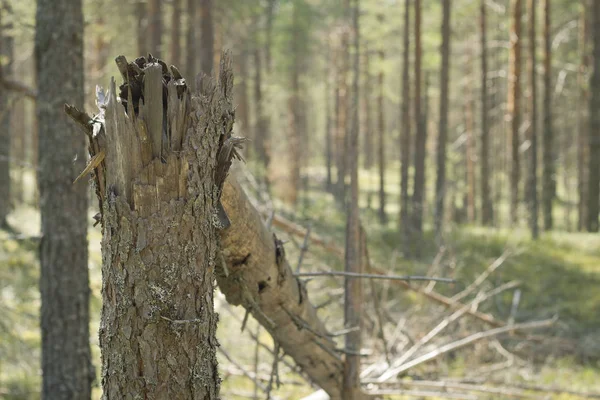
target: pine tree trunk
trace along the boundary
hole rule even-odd
[[[472,80],[469,80],[465,88],[465,96],[466,141],[465,145],[466,167],[466,175],[467,191],[466,195],[467,203],[467,219],[469,223],[474,223],[476,219],[476,206],[475,202],[476,196],[476,178],[475,165],[476,159],[475,125],[474,104],[474,92],[472,84]],[[473,68],[474,60],[472,52],[469,47],[466,58],[466,65],[465,70],[468,77],[474,74]]]
[[[343,203],[345,195],[346,187],[345,183],[347,158],[346,149],[348,130],[348,104],[349,104],[347,79],[349,67],[349,37],[348,28],[344,27],[341,33],[341,45],[337,81],[338,100],[337,101],[337,113],[336,146],[337,150],[336,155],[337,179],[335,196],[338,201]],[[344,11],[345,19],[349,21],[349,0],[344,0]]]
[[[385,209],[386,204],[385,181],[385,170],[386,166],[385,157],[385,140],[386,134],[385,130],[384,103],[384,73],[382,68],[378,75],[378,97],[377,101],[378,109],[377,113],[378,117],[378,146],[379,192],[379,206],[378,213],[380,224],[387,224],[387,215]],[[379,50],[379,57],[382,64],[383,64],[385,58],[385,54],[383,50]]]
[[[89,304],[87,218],[87,188],[84,182],[73,183],[78,174],[85,168],[85,137],[62,114],[61,109],[68,100],[84,104],[83,44],[84,24],[81,1],[65,0],[38,0],[36,18],[35,50],[38,84],[37,111],[39,126],[39,187],[41,210],[41,223],[40,266],[42,357],[42,399],[90,399],[94,371],[91,362],[89,339]]]
[[[362,127],[362,133],[364,145],[364,168],[369,171],[373,166],[374,162],[373,158],[373,132],[371,128],[371,87],[370,64],[370,57],[369,50],[365,44],[363,52],[364,68],[363,92],[361,97],[362,101],[362,114],[364,118],[361,119]]]
[[[185,72],[188,77],[188,86],[193,90],[195,86],[195,81],[194,77],[196,73],[197,45],[198,44],[197,37],[197,31],[196,24],[198,11],[196,4],[198,0],[188,0],[186,9],[187,21],[186,41],[185,54]]]
[[[351,111],[352,122],[349,140],[350,147],[349,160],[349,170],[351,179],[349,206],[347,214],[345,263],[345,272],[362,273],[360,246],[359,192],[358,171],[359,101],[360,57],[359,10],[360,5],[359,0],[354,0],[352,21],[353,21],[354,50],[353,57],[353,75]],[[345,357],[342,393],[344,399],[353,400],[359,400],[363,398],[360,381],[360,366],[362,306],[363,301],[362,290],[362,279],[345,278],[344,321],[346,327],[359,327],[345,336],[345,347],[348,352]]]
[[[181,6],[182,0],[172,0],[171,30],[171,42],[170,46],[171,54],[171,62],[175,65],[181,65],[181,10]]]
[[[137,25],[136,30],[137,38],[137,48],[138,54],[148,54],[148,16],[147,11],[146,4],[145,0],[135,0],[135,14]],[[194,1],[196,0],[189,0]]]
[[[277,0],[268,0],[267,4],[266,15],[267,13],[266,22],[266,29],[265,52],[266,66],[267,74],[270,75],[272,67],[272,59],[271,55],[272,43],[272,37],[274,17],[274,11]]]
[[[535,21],[536,15],[535,11],[536,7],[536,0],[529,0],[528,6],[529,16],[529,69],[531,90],[530,95],[531,122],[529,132],[531,145],[529,150],[530,154],[528,181],[529,181],[527,186],[529,190],[528,194],[530,219],[530,227],[533,239],[535,239],[539,236],[538,217],[537,175],[537,93],[536,55],[536,30]]]
[[[159,58],[162,54],[162,35],[163,31],[162,27],[163,23],[163,19],[162,0],[147,0],[148,28],[149,48],[149,52]]]
[[[551,105],[552,97],[551,76],[552,72],[551,43],[550,31],[551,27],[551,10],[550,0],[544,0],[543,6],[544,20],[543,34],[544,38],[544,74],[543,78],[544,86],[543,113],[543,122],[544,126],[543,131],[543,178],[542,189],[544,230],[551,230],[553,226],[553,219],[552,212],[555,193],[556,182],[555,173],[555,161],[554,138],[552,123],[552,112]]]
[[[481,59],[481,164],[480,188],[481,196],[481,221],[484,226],[490,226],[493,222],[493,212],[492,197],[490,183],[491,174],[490,169],[491,162],[490,158],[490,132],[488,110],[488,82],[487,75],[488,71],[487,52],[487,34],[486,11],[486,0],[481,0],[480,9]]]
[[[581,11],[579,21],[580,26],[579,33],[579,39],[580,63],[578,71],[578,79],[579,101],[577,147],[578,215],[578,220],[577,229],[581,231],[586,227],[587,208],[587,165],[589,149],[587,145],[588,141],[588,131],[589,127],[588,120],[589,116],[587,106],[589,99],[589,91],[587,85],[587,76],[589,68],[589,48],[588,44],[589,26],[587,13],[589,4],[588,0],[583,0],[580,5]]]
[[[333,164],[332,133],[332,128],[336,124],[332,122],[331,97],[331,83],[332,75],[330,71],[331,70],[330,66],[335,65],[335,61],[334,57],[330,57],[331,53],[330,34],[327,35],[327,56],[328,64],[324,71],[325,87],[325,91],[324,95],[325,101],[325,111],[326,115],[325,130],[325,150],[326,174],[326,190],[330,192],[333,190],[333,181],[332,172]]]
[[[214,46],[213,10],[212,0],[200,0],[200,21],[201,37],[199,49],[200,49],[200,72],[209,75],[212,73],[213,68]]]
[[[510,122],[510,128],[509,137],[511,161],[510,178],[510,220],[511,224],[516,225],[518,221],[519,195],[520,175],[520,156],[519,152],[520,142],[519,132],[521,120],[520,98],[521,98],[520,76],[521,70],[521,22],[522,0],[511,0],[511,10],[512,14],[511,18],[510,39],[509,64],[508,85],[509,83],[507,106],[507,111]]]
[[[424,196],[425,188],[425,148],[427,139],[425,130],[422,121],[421,96],[421,79],[422,75],[421,66],[422,51],[421,44],[421,0],[414,0],[415,14],[415,63],[414,67],[415,75],[414,79],[415,85],[414,102],[415,124],[416,128],[415,141],[414,166],[415,170],[413,191],[411,213],[412,211],[412,242],[418,257],[420,250],[419,250],[422,234]]]
[[[405,0],[403,46],[402,100],[401,109],[401,138],[400,142],[401,166],[401,193],[400,216],[399,220],[402,244],[405,255],[409,253],[410,249],[410,238],[411,226],[409,209],[410,205],[409,200],[409,173],[411,148],[410,115],[410,67],[409,63],[410,57],[410,0]]]
[[[237,105],[236,110],[236,131],[239,136],[250,138],[249,112],[248,89],[249,74],[248,73],[248,54],[244,46],[242,45],[238,55],[235,60],[237,61],[236,90],[237,88],[235,97]]]
[[[300,12],[298,2],[294,0],[293,7],[292,36],[293,34],[291,45],[292,61],[290,73],[290,92],[288,100],[289,128],[289,142],[290,170],[290,186],[286,196],[291,204],[296,204],[301,182],[300,183],[301,144],[301,126],[300,81],[299,72],[301,59],[299,37],[299,24]]]
[[[1,82],[5,79],[10,79],[12,76],[13,48],[14,40],[11,32],[13,25],[9,18],[5,18],[4,14],[10,10],[2,4],[0,4],[0,57],[5,59],[0,61],[0,229],[8,228],[7,217],[10,211],[11,205],[11,181],[10,172],[11,168],[10,164],[11,158],[11,137],[12,133],[11,128],[12,106],[9,101],[11,97]],[[8,21],[3,26],[4,20]],[[3,65],[1,61],[5,61]]]
[[[78,111],[68,105],[66,111],[86,128],[90,142],[89,150],[93,160],[97,160],[95,171],[96,192],[101,205],[103,232],[102,248],[103,302],[100,330],[100,346],[102,354],[102,386],[106,400],[142,396],[148,398],[217,399],[219,390],[216,355],[216,316],[213,306],[213,274],[217,257],[217,229],[227,226],[219,207],[219,198],[231,158],[235,156],[237,141],[231,137],[234,113],[231,98],[233,79],[229,57],[223,57],[219,84],[207,76],[200,79],[198,91],[191,95],[176,69],[167,70],[161,60],[137,60],[135,69],[121,56],[116,59],[123,78],[129,83],[120,86],[121,103],[117,99],[117,89],[113,79],[108,96],[100,95],[97,101],[106,104],[105,123],[102,116],[97,116],[104,128],[92,137],[93,124],[87,116],[77,118]],[[168,94],[163,101],[163,89]]]
[[[253,53],[254,69],[255,73],[254,82],[255,121],[254,132],[255,152],[265,169],[265,176],[268,176],[268,169],[270,164],[269,133],[267,126],[268,122],[267,118],[264,114],[262,89],[263,85],[262,74],[262,59],[260,49],[256,48]]]
[[[600,2],[594,1],[591,8],[592,23],[591,24],[592,32],[593,54],[592,58],[593,62],[593,68],[590,80],[590,105],[589,117],[590,121],[589,142],[588,179],[588,201],[587,230],[590,232],[598,232],[599,228],[600,186]]]
[[[435,201],[435,230],[438,237],[442,233],[444,217],[444,209],[446,194],[446,153],[448,130],[448,102],[450,59],[450,43],[451,37],[450,26],[451,0],[443,0],[443,20],[441,30],[442,41],[441,48],[440,94],[439,134],[437,145],[437,165]]]

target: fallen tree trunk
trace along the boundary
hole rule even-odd
[[[221,199],[224,208],[231,222],[230,227],[220,232],[221,246],[224,264],[221,271],[217,275],[217,283],[231,305],[243,305],[272,336],[274,340],[286,353],[290,355],[309,377],[329,394],[332,399],[340,399],[343,366],[342,360],[336,352],[335,346],[323,324],[318,318],[316,310],[309,301],[305,287],[294,275],[286,258],[282,243],[269,230],[263,222],[260,214],[253,206],[236,180],[230,177],[225,183]]]

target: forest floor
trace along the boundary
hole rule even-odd
[[[514,317],[517,322],[545,319],[558,314],[559,322],[543,333],[549,336],[563,338],[577,344],[568,351],[524,343],[508,347],[518,353],[523,364],[506,372],[512,382],[528,382],[590,392],[600,392],[600,235],[558,232],[544,233],[538,241],[532,241],[525,230],[513,231],[464,226],[451,228],[446,235],[442,254],[431,233],[424,234],[422,256],[417,260],[408,261],[401,256],[396,223],[391,222],[383,226],[377,222],[376,212],[368,209],[364,204],[363,219],[368,233],[369,249],[373,262],[395,274],[431,274],[457,279],[454,285],[436,285],[435,290],[450,296],[460,291],[508,249],[512,253],[486,283],[494,287],[512,280],[520,280],[521,300]],[[37,249],[39,234],[39,215],[32,207],[22,207],[14,211],[9,220],[19,234],[0,231],[0,399],[35,399],[39,397],[39,294],[38,290],[39,268]],[[224,352],[219,354],[222,370],[224,399],[252,398],[255,384],[243,375],[255,369],[255,345],[248,333],[258,334],[261,341],[270,346],[270,337],[252,321],[248,322],[245,333],[239,334],[244,309],[229,307],[222,296],[216,295],[216,307],[220,314],[219,337]],[[295,213],[278,203],[277,211],[305,226],[310,224],[314,233],[327,237],[343,246],[345,217],[330,195],[309,191]],[[91,338],[94,361],[98,371],[100,362],[97,333],[101,306],[100,228],[90,228]],[[467,350],[437,360],[434,370],[422,369],[417,372],[435,379],[465,376],[472,370],[478,352]],[[404,293],[384,283],[382,287],[392,317],[434,307],[429,301],[412,293]],[[284,370],[281,375],[284,385],[272,393],[280,398],[297,399],[314,391],[302,378]],[[321,249],[310,248],[301,269],[309,271],[319,268],[343,269],[340,261]],[[322,280],[308,283],[308,291],[314,305],[340,293],[341,281],[334,279]],[[512,292],[507,292],[481,305],[480,311],[492,313],[498,319],[507,320],[511,314]],[[272,356],[261,349],[257,366],[258,388],[267,386],[272,362]],[[340,303],[319,312],[332,332],[343,328]],[[290,260],[295,260],[299,252],[298,240],[281,233],[279,237],[297,244],[287,243],[286,248]],[[554,395],[553,399],[575,399],[580,397],[564,394]],[[461,326],[472,324],[483,330],[481,323],[459,320]],[[376,351],[375,339],[369,338],[366,344]],[[426,333],[430,327],[424,326],[414,328]],[[94,394],[99,398],[99,387]],[[435,259],[435,269],[430,268]]]

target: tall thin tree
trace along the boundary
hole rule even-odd
[[[345,271],[352,273],[361,273],[361,255],[359,208],[358,156],[359,106],[360,53],[359,48],[360,39],[359,30],[359,0],[354,0],[353,12],[352,16],[354,44],[353,65],[352,96],[351,108],[352,122],[349,140],[349,148],[350,196],[347,217]],[[345,346],[348,351],[345,358],[342,391],[342,398],[350,400],[358,400],[363,398],[360,383],[360,365],[362,296],[361,279],[346,277],[345,282],[345,325],[349,327],[356,327],[360,328],[346,334]]]
[[[481,212],[481,218],[482,224],[487,226],[492,224],[493,220],[493,208],[490,184],[491,173],[490,168],[491,163],[490,156],[490,143],[488,97],[488,90],[487,31],[486,0],[481,0],[480,5],[480,30],[481,64],[481,151],[481,158],[480,162],[481,168],[480,174]]]
[[[386,167],[385,156],[385,139],[386,135],[385,128],[385,121],[384,110],[385,106],[384,101],[384,72],[382,67],[379,72],[378,79],[377,115],[378,127],[378,152],[379,186],[379,208],[378,210],[379,220],[381,224],[387,224],[387,215],[385,210],[386,204],[385,179],[385,171]],[[382,65],[385,58],[385,54],[383,48],[379,52],[379,57]]]
[[[3,80],[7,78],[11,78],[12,72],[14,40],[12,36],[12,16],[5,18],[5,16],[10,11],[8,3],[2,2],[0,4],[0,229],[4,229],[9,228],[7,217],[10,210],[11,196],[11,179],[10,175],[11,145],[11,120],[12,114],[11,105],[9,101],[11,97],[3,85]]]
[[[443,14],[441,31],[442,41],[441,48],[440,95],[439,134],[437,144],[437,167],[435,201],[435,229],[438,236],[442,233],[446,192],[446,153],[448,130],[448,102],[449,82],[450,60],[450,41],[451,37],[450,26],[451,0],[443,0],[442,4],[443,10]]]
[[[404,253],[407,254],[410,249],[410,238],[411,226],[409,209],[410,205],[409,198],[409,173],[411,148],[410,115],[410,67],[409,63],[410,57],[410,0],[405,0],[403,36],[403,57],[402,66],[403,70],[402,74],[401,133],[400,147],[401,161],[401,176],[400,189],[401,193],[400,216],[399,220],[402,245]]]
[[[194,76],[196,72],[197,59],[197,33],[196,22],[198,13],[196,4],[198,0],[188,0],[185,14],[187,22],[186,26],[187,30],[186,31],[185,64],[185,72],[191,87],[193,88],[195,83]]]
[[[587,162],[589,154],[588,141],[588,133],[589,127],[588,120],[588,110],[586,106],[589,100],[589,92],[586,79],[589,68],[589,50],[588,39],[589,33],[588,12],[589,0],[582,0],[580,5],[579,30],[579,42],[580,62],[578,70],[578,79],[579,99],[580,105],[578,109],[577,159],[578,203],[578,231],[583,230],[586,224],[587,204]]]
[[[201,0],[200,5],[200,26],[201,32],[200,51],[199,55],[200,59],[200,71],[205,74],[210,75],[213,69],[214,55],[214,38],[213,15],[213,4],[212,0]]]
[[[172,0],[171,29],[171,41],[170,45],[171,55],[171,62],[175,65],[181,65],[181,6],[182,0]]]
[[[518,220],[519,196],[520,174],[520,155],[519,151],[520,143],[520,137],[519,133],[521,121],[521,111],[520,107],[521,89],[521,82],[520,78],[521,72],[521,28],[522,0],[511,0],[511,19],[510,36],[509,67],[508,82],[509,84],[507,106],[507,111],[510,122],[509,140],[510,146],[511,163],[510,176],[510,220],[512,224],[516,224]]]
[[[537,89],[536,56],[536,0],[529,0],[528,4],[529,18],[529,58],[530,92],[530,122],[529,137],[531,145],[529,150],[530,154],[529,164],[528,185],[529,193],[527,194],[530,217],[530,227],[532,235],[534,239],[539,236],[538,215],[537,175],[537,150]]]
[[[421,93],[422,66],[421,61],[422,57],[421,34],[421,0],[414,0],[415,16],[415,27],[414,31],[415,39],[415,54],[414,69],[415,73],[414,80],[415,84],[414,103],[415,138],[414,166],[415,170],[411,212],[412,214],[412,243],[417,256],[419,255],[422,232],[424,199],[425,189],[425,161],[426,131],[422,122]]]
[[[75,101],[83,105],[84,97],[83,49],[84,23],[81,0],[38,0],[36,14],[35,54],[38,83],[37,112],[39,124],[39,183],[42,239],[40,249],[41,278],[42,386],[42,399],[89,399],[94,372],[92,368],[89,339],[89,305],[87,215],[87,188],[85,182],[73,183],[78,174],[85,169],[86,151],[85,136],[67,119],[62,110],[65,103]]]
[[[599,228],[600,186],[600,1],[593,1],[591,9],[592,13],[592,24],[591,22],[593,52],[592,57],[593,62],[592,67],[592,73],[590,79],[590,103],[589,120],[590,125],[589,138],[588,182],[588,201],[587,230],[590,232],[598,232]]]
[[[149,52],[157,57],[162,55],[162,53],[163,16],[162,4],[162,0],[148,0],[147,4],[148,22],[149,48]]]
[[[544,58],[543,62],[544,66],[543,83],[544,88],[543,109],[543,156],[542,198],[544,229],[549,231],[553,226],[553,202],[555,194],[555,187],[556,183],[555,172],[555,161],[554,138],[552,116],[552,89],[551,85],[552,63],[552,47],[550,34],[551,24],[551,0],[543,0],[543,4],[544,24],[543,28],[544,46]]]

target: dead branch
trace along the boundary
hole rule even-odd
[[[454,283],[455,279],[445,278],[441,278],[421,276],[402,276],[394,275],[372,274],[358,273],[338,271],[323,271],[319,272],[313,272],[295,273],[294,276],[299,277],[311,277],[332,276],[336,276],[358,278],[368,279],[391,280],[414,281],[432,281],[448,283]]]

